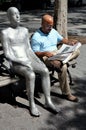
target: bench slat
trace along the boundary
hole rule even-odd
[[[0,87],[2,87],[8,85],[12,83],[14,83],[20,79],[18,78],[11,78],[7,76],[0,76]]]

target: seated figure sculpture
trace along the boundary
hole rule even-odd
[[[36,106],[34,99],[35,80],[35,73],[39,73],[41,75],[42,81],[42,86],[45,98],[45,107],[51,109],[53,112],[58,113],[58,111],[53,103],[52,104],[50,93],[50,83],[49,72],[44,63],[35,55],[30,46],[28,31],[28,29],[20,26],[20,15],[18,9],[14,7],[10,7],[7,11],[7,15],[10,22],[10,26],[7,28],[1,31],[1,40],[3,47],[4,53],[6,57],[7,58],[11,61],[12,61],[13,68],[15,72],[25,77],[26,81],[26,86],[28,98],[30,106],[30,111],[32,116],[40,116],[41,113],[39,111]]]

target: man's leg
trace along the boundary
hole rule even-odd
[[[69,84],[67,77],[67,65],[65,64],[62,66],[61,73],[58,73],[59,80],[60,84],[60,86],[62,93],[63,97],[71,101],[76,102],[78,101],[78,98],[72,95],[71,92]]]
[[[69,95],[67,94],[71,94],[70,86],[69,85],[67,77],[67,66],[68,65],[64,64],[61,69],[61,73],[58,73],[59,80],[60,84],[60,89],[61,87],[62,94]]]
[[[70,61],[71,61],[77,58],[80,54],[80,50],[78,48],[77,50],[73,52],[69,60]]]
[[[53,65],[53,66],[61,69],[61,73],[59,70],[58,75],[60,84],[61,92],[62,90],[62,95],[64,95],[64,97],[71,101],[73,101],[77,102],[78,100],[76,97],[71,94],[71,92],[69,84],[67,77],[67,65],[66,64],[62,65],[60,64],[62,63],[58,63],[61,61],[55,61],[57,60],[53,61],[50,61],[46,60],[47,62],[46,61],[47,65]]]
[[[55,67],[56,68],[58,68],[62,71],[58,73],[59,83],[60,81],[60,86],[62,93],[62,94],[66,94],[67,95],[71,93],[70,90],[69,84],[67,78],[67,65],[65,64],[61,66],[61,62],[56,60],[52,60],[52,61],[47,60],[44,62],[48,65],[51,65]]]

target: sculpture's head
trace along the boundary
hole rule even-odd
[[[50,32],[52,28],[54,23],[53,18],[51,15],[47,14],[45,14],[42,18],[42,31],[45,33],[49,33]]]
[[[16,26],[18,26],[20,22],[20,14],[17,8],[15,7],[10,7],[7,11],[7,15],[9,20],[11,24],[11,25]]]

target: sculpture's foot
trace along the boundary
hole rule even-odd
[[[45,108],[49,109],[50,111],[56,114],[60,112],[60,109],[57,109],[53,103],[51,102],[45,104]]]
[[[41,114],[39,110],[38,111],[37,107],[33,107],[31,108],[30,109],[31,115],[35,117],[39,117]]]

